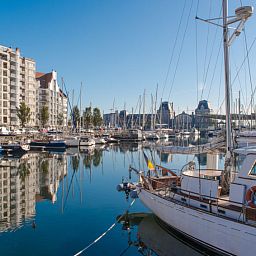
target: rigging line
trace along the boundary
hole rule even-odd
[[[212,78],[210,84],[209,92],[208,93],[207,100],[209,100],[209,95],[210,97],[211,89],[213,84],[214,76],[215,78],[215,73],[219,57],[221,48],[222,48],[222,40],[220,40],[220,43],[218,52],[214,68]]]
[[[256,37],[255,37],[248,51],[247,52],[247,53],[242,62],[242,63],[239,68],[236,75],[231,83],[231,87],[233,85],[235,81],[238,76],[238,75],[240,72],[242,67],[243,67],[246,60],[247,59],[250,52],[252,48],[252,47],[254,44],[256,40]]]
[[[199,94],[198,96],[199,90],[199,83],[198,79],[199,81],[198,75],[199,71],[198,73],[198,19],[195,19],[195,31],[196,37],[195,35],[196,39],[195,37],[196,41],[195,43],[196,45],[195,44],[196,50],[196,77],[197,93],[197,104],[198,102],[198,98]],[[199,0],[197,2],[196,13],[196,17],[198,13],[199,1]]]
[[[135,110],[131,111],[133,112],[129,119],[127,121],[127,127],[131,122],[133,118],[133,120],[134,122],[134,117],[133,117],[134,113],[137,109],[138,105],[138,100],[136,104]],[[133,124],[134,126],[134,123]]]
[[[108,229],[92,242],[87,246],[83,249],[75,254],[73,255],[76,256],[77,256],[81,254],[87,250],[93,245],[95,244],[104,237],[107,233],[113,229],[116,225],[123,217],[126,213],[131,207],[134,204],[135,200],[134,198],[133,201],[131,203],[128,207],[124,214],[121,215]]]
[[[214,49],[215,42],[217,38],[217,35],[218,27],[216,27],[215,34],[214,33],[214,38],[211,51],[210,57],[209,59],[207,68],[203,83],[204,89],[206,85],[206,82],[208,75],[210,65]],[[220,51],[222,44],[222,40],[220,40],[220,44],[218,53],[214,69],[212,79],[210,85],[208,96],[208,98],[211,90],[211,88],[215,74],[216,67],[220,52]],[[219,16],[221,15],[222,10],[221,8]],[[221,21],[218,21],[218,25],[219,23]],[[204,90],[203,88],[202,92],[202,94]]]
[[[249,57],[248,55],[247,61],[249,76],[250,83],[251,89],[251,94],[253,94],[253,87],[251,74],[250,61]],[[244,29],[244,37],[245,41],[246,53],[248,52],[248,48],[247,37],[245,27]],[[251,95],[251,112],[252,114],[253,102],[253,95]]]
[[[206,70],[205,70],[208,50],[209,35],[210,29],[210,24],[208,23],[207,31],[206,42],[205,54],[204,65],[203,80],[203,88],[201,92],[201,96],[200,99],[202,100],[204,88],[205,88],[205,83],[206,77],[205,79],[206,75]],[[208,16],[210,17],[211,15],[212,5],[212,1],[210,1],[210,5],[209,12]]]
[[[177,32],[176,35],[175,42],[174,40],[174,45],[172,51],[171,56],[168,67],[167,72],[165,79],[164,85],[162,93],[162,98],[164,93],[164,92],[167,82],[167,80],[169,76],[171,65],[173,61],[174,53],[174,52],[176,48],[178,38],[179,32],[180,34],[180,29],[182,22],[183,18],[186,5],[187,1],[188,0],[185,0],[184,3],[181,16],[180,19]]]
[[[129,244],[127,248],[125,248],[119,256],[123,256],[128,250],[131,246],[131,244]]]
[[[245,97],[242,89],[242,85],[239,74],[238,75],[238,82],[240,87],[240,91],[242,95],[243,101],[247,106],[246,101],[246,97]],[[235,61],[234,64],[237,72],[237,67]]]
[[[222,76],[223,64],[223,60],[222,58],[221,65],[221,71],[219,83],[219,88],[217,105],[219,108],[220,98],[220,93],[222,85]],[[220,111],[217,111],[217,115],[218,113]]]
[[[68,197],[70,191],[74,176],[75,172],[75,170],[73,170],[73,172],[70,183],[68,189],[66,197],[64,202],[63,211],[64,211]]]
[[[172,90],[176,76],[177,70],[179,63],[184,43],[187,30],[191,13],[194,0],[191,1],[191,5],[190,7],[188,16],[185,29],[182,40],[180,49],[177,62],[175,68],[175,70],[173,78],[171,85],[170,92],[169,90],[168,101],[169,101]]]

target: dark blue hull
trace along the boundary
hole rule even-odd
[[[47,142],[41,141],[32,141],[30,144],[30,149],[33,150],[46,150],[61,151],[65,151],[67,147],[65,143],[65,142],[46,141]]]
[[[16,156],[18,157],[23,155],[27,153],[28,151],[29,150],[24,150],[21,146],[17,144],[18,145],[14,144],[9,144],[5,145],[2,145],[2,149],[0,151],[1,153],[0,154],[10,156]]]

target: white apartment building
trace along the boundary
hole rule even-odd
[[[40,114],[43,106],[48,106],[49,118],[47,125],[47,127],[53,128],[57,128],[59,127],[58,123],[58,119],[61,114],[63,117],[63,124],[60,126],[66,127],[67,125],[67,97],[58,85],[57,78],[57,71],[53,71],[49,73],[43,73],[37,72],[36,75],[36,79],[38,82],[39,91],[38,95],[38,107],[37,105],[39,116]],[[40,127],[40,122],[39,125]]]
[[[27,163],[27,160],[31,158],[27,155],[27,159],[6,159],[4,158],[0,160],[0,217],[1,221],[0,226],[0,232],[2,232],[10,229],[14,230],[21,226],[24,220],[32,220],[35,215],[36,179],[36,173],[38,169],[33,168],[29,168],[29,173],[25,175],[21,173],[22,171],[21,165]]]
[[[21,56],[19,48],[14,49],[0,45],[0,126],[12,128],[19,126],[20,122],[17,116],[17,108],[19,108],[21,102],[25,101],[26,105],[30,107],[31,116],[30,121],[27,125],[30,126],[35,126],[37,118],[36,105],[36,98],[38,87],[37,89],[38,84],[36,83],[35,74],[36,67],[34,59],[26,58]]]

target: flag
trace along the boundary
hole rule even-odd
[[[148,158],[144,152],[143,152],[145,160],[150,171],[151,170],[155,170],[155,168],[153,164]]]

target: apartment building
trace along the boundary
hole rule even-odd
[[[57,78],[57,71],[53,71],[49,73],[44,73],[36,72],[36,79],[38,83],[38,107],[37,105],[39,116],[43,107],[47,105],[49,114],[49,119],[46,127],[54,128],[58,128],[60,126],[66,127],[67,123],[67,97],[58,85]],[[58,119],[62,116],[63,120],[62,125],[59,125]]]
[[[25,101],[30,108],[31,116],[28,126],[35,126],[37,117],[36,105],[37,85],[36,81],[35,76],[36,65],[34,60],[29,58],[23,57],[21,55],[19,48],[14,49],[0,45],[0,126],[12,128],[18,127],[20,123],[17,114],[17,108],[19,108],[21,102]]]
[[[13,230],[17,229],[21,225],[24,220],[32,220],[35,215],[35,204],[36,188],[35,183],[37,177],[36,173],[38,169],[31,169],[27,163],[31,156],[27,156],[27,159],[6,159],[4,158],[0,160],[0,217],[1,221],[0,226],[0,232],[12,229]],[[27,172],[25,168],[29,168]]]

